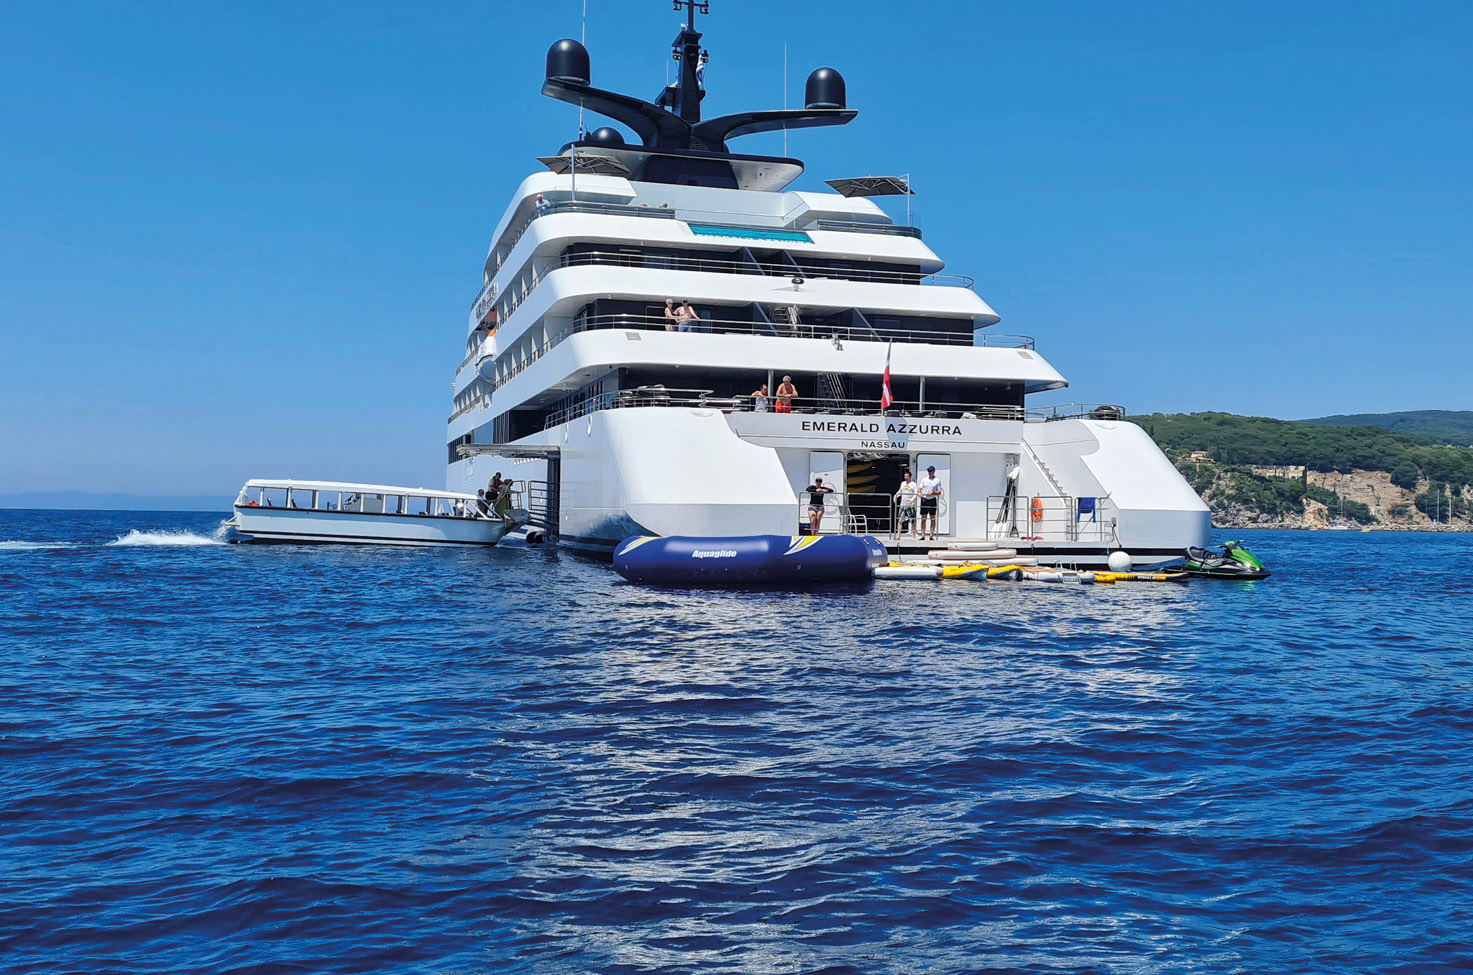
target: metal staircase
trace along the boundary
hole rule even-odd
[[[798,331],[797,327],[800,323],[799,311],[796,305],[778,306],[773,308],[769,317],[778,334],[791,337],[796,335]]]
[[[842,411],[846,408],[847,392],[847,377],[839,373],[829,372],[817,374],[817,389],[815,398],[821,406],[827,407],[836,411]]]
[[[1055,494],[1062,497],[1068,495],[1052,471],[1026,440],[1021,440],[1023,445],[1033,462],[1043,473],[1046,479],[1053,489]]]

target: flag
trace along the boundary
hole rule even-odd
[[[891,386],[890,365],[891,350],[893,346],[893,340],[887,348],[887,355],[882,380],[882,388],[880,402],[880,409],[884,410],[889,408],[894,402]]]

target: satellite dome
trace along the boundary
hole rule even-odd
[[[546,62],[546,80],[575,83],[585,85],[590,84],[590,62],[588,50],[576,40],[565,38],[554,43],[549,49]]]
[[[837,70],[827,67],[821,67],[810,74],[805,85],[805,106],[809,109],[846,109],[846,86],[843,77]],[[549,72],[551,69],[551,55],[549,55]]]
[[[609,146],[625,146],[625,140],[620,132],[613,127],[605,126],[589,132],[586,141]]]

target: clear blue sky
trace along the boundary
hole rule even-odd
[[[576,110],[539,95],[546,46],[579,31],[580,0],[533,3],[29,3],[5,0],[0,22],[0,492],[74,488],[145,493],[231,493],[247,475],[292,475],[442,484],[450,381],[490,233],[513,187],[576,131]],[[788,98],[798,104],[808,70],[829,63],[846,74],[855,124],[791,136],[810,188],[833,176],[913,172],[916,220],[952,270],[973,275],[1010,332],[1029,333],[1074,386],[1057,400],[1124,402],[1132,411],[1216,409],[1287,417],[1418,408],[1469,409],[1473,290],[1473,3],[1291,3],[822,3],[716,1],[701,25],[712,53],[707,114],[783,104],[783,43],[789,44]],[[652,98],[661,86],[678,18],[666,0],[588,0],[594,83]],[[750,151],[780,150],[780,135],[745,139]]]

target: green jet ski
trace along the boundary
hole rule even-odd
[[[1183,568],[1190,576],[1228,579],[1251,580],[1265,579],[1271,575],[1262,562],[1238,542],[1229,542],[1224,544],[1221,551],[1194,547],[1187,548]]]

